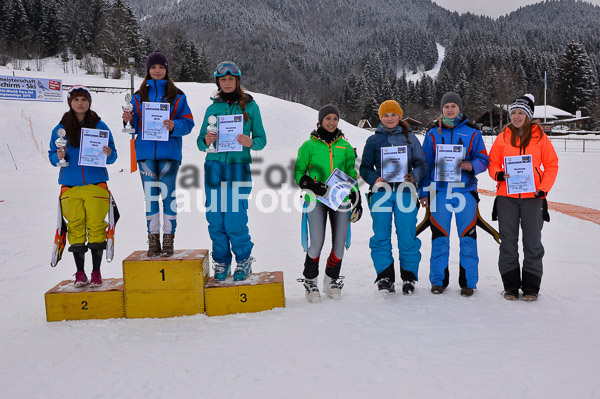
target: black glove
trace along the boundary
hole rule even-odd
[[[362,201],[361,197],[360,192],[356,191],[351,191],[349,195],[349,199],[352,205],[350,218],[350,222],[354,223],[360,220],[363,211],[362,206]]]
[[[546,197],[546,193],[542,190],[541,189],[537,190],[534,196],[536,198],[544,198]]]
[[[325,183],[318,181],[314,180],[306,175],[300,179],[299,184],[300,188],[312,191],[315,195],[320,196],[325,196],[329,190],[329,187]]]
[[[496,181],[500,182],[505,181],[504,172],[505,171],[500,171],[496,173]]]

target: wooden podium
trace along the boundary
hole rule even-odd
[[[123,269],[125,300],[125,313],[127,318],[164,317],[171,317],[204,313],[204,286],[208,278],[209,270],[208,250],[176,250],[172,256],[166,257],[147,257],[145,251],[136,251],[123,261]]]
[[[80,288],[74,288],[72,280],[67,280],[63,281],[48,291],[45,295],[46,313],[47,321],[77,320],[98,319],[121,318],[125,317],[123,279],[105,279],[102,286],[94,288],[87,286]]]
[[[216,283],[213,277],[210,278],[205,288],[205,294],[206,314],[209,316],[217,316],[237,313],[258,312],[272,309],[276,307],[285,307],[285,299],[283,281],[283,272],[278,271],[274,272],[265,272],[253,274],[246,280],[242,281],[235,281],[230,277],[224,281]]]

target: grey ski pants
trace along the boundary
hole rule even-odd
[[[544,248],[541,241],[541,233],[543,225],[543,198],[512,198],[504,196],[497,196],[497,209],[500,239],[499,269],[503,279],[507,276],[518,272],[520,267],[518,247],[519,229],[519,224],[522,232],[523,251],[524,255],[523,264],[523,277],[530,275],[534,276],[538,286],[543,273],[543,266],[542,259],[544,255]]]
[[[332,235],[332,250],[338,259],[343,259],[344,252],[348,229],[349,221],[349,216],[350,203],[342,204],[336,212],[318,201],[315,208],[308,213],[310,244],[308,250],[308,256],[312,258],[316,258],[320,256],[321,251],[324,244],[326,229],[326,223],[328,214],[330,220]]]

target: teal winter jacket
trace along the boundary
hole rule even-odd
[[[267,142],[266,135],[262,122],[262,119],[258,105],[249,94],[246,94],[246,103],[245,110],[249,117],[248,121],[244,121],[243,129],[243,133],[252,138],[253,142],[251,147],[242,147],[242,151],[236,152],[208,153],[206,157],[207,162],[213,160],[228,163],[252,163],[251,159],[250,150],[258,151],[264,148]],[[212,99],[213,103],[207,108],[197,141],[198,148],[202,151],[206,151],[208,147],[205,142],[206,130],[208,126],[208,117],[212,115],[216,116],[242,114],[244,114],[238,102],[229,103],[217,97]]]

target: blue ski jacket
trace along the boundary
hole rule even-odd
[[[362,159],[359,171],[360,175],[369,185],[372,190],[377,178],[381,177],[381,148],[395,146],[407,146],[408,172],[412,174],[416,184],[420,181],[427,172],[427,165],[421,144],[415,135],[409,130],[409,143],[404,134],[403,129],[400,125],[392,132],[388,132],[382,129],[381,124],[376,130],[374,135],[370,136],[367,140],[363,152]]]
[[[95,184],[108,181],[109,177],[106,167],[78,166],[80,147],[73,147],[67,138],[65,157],[70,166],[60,168],[58,183],[67,186],[82,186],[90,184]],[[57,166],[59,160],[57,154],[57,147],[55,142],[58,137],[57,131],[65,126],[59,123],[52,131],[48,153],[51,164]],[[109,131],[109,146],[112,150],[111,155],[107,157],[107,164],[113,164],[117,158],[117,152],[112,135],[108,127],[101,119],[96,125],[94,129],[105,130]]]
[[[142,140],[142,103],[139,94],[135,94],[131,101],[133,108],[133,118],[132,125],[136,131],[137,137],[135,141],[136,157],[137,161],[148,160],[176,160],[181,162],[182,158],[182,137],[190,133],[195,124],[192,113],[187,103],[187,99],[184,93],[180,91],[171,106],[170,113],[170,119],[174,121],[175,125],[173,131],[169,133],[169,141],[163,141]],[[147,82],[149,88],[148,95],[149,100],[153,102],[166,102],[166,92],[167,80],[149,80]]]
[[[422,188],[428,187],[435,178],[436,145],[441,144],[458,144],[463,145],[463,160],[468,161],[473,165],[473,172],[461,171],[461,180],[464,184],[464,187],[459,187],[453,184],[453,192],[468,192],[477,190],[477,180],[476,175],[487,170],[489,163],[489,157],[481,133],[476,126],[468,122],[466,116],[459,124],[452,128],[442,126],[441,133],[438,130],[438,126],[431,128],[427,133],[423,144],[423,148],[429,169],[429,171],[420,183],[419,194],[420,198],[429,196]],[[436,191],[448,191],[448,182],[436,182]]]

